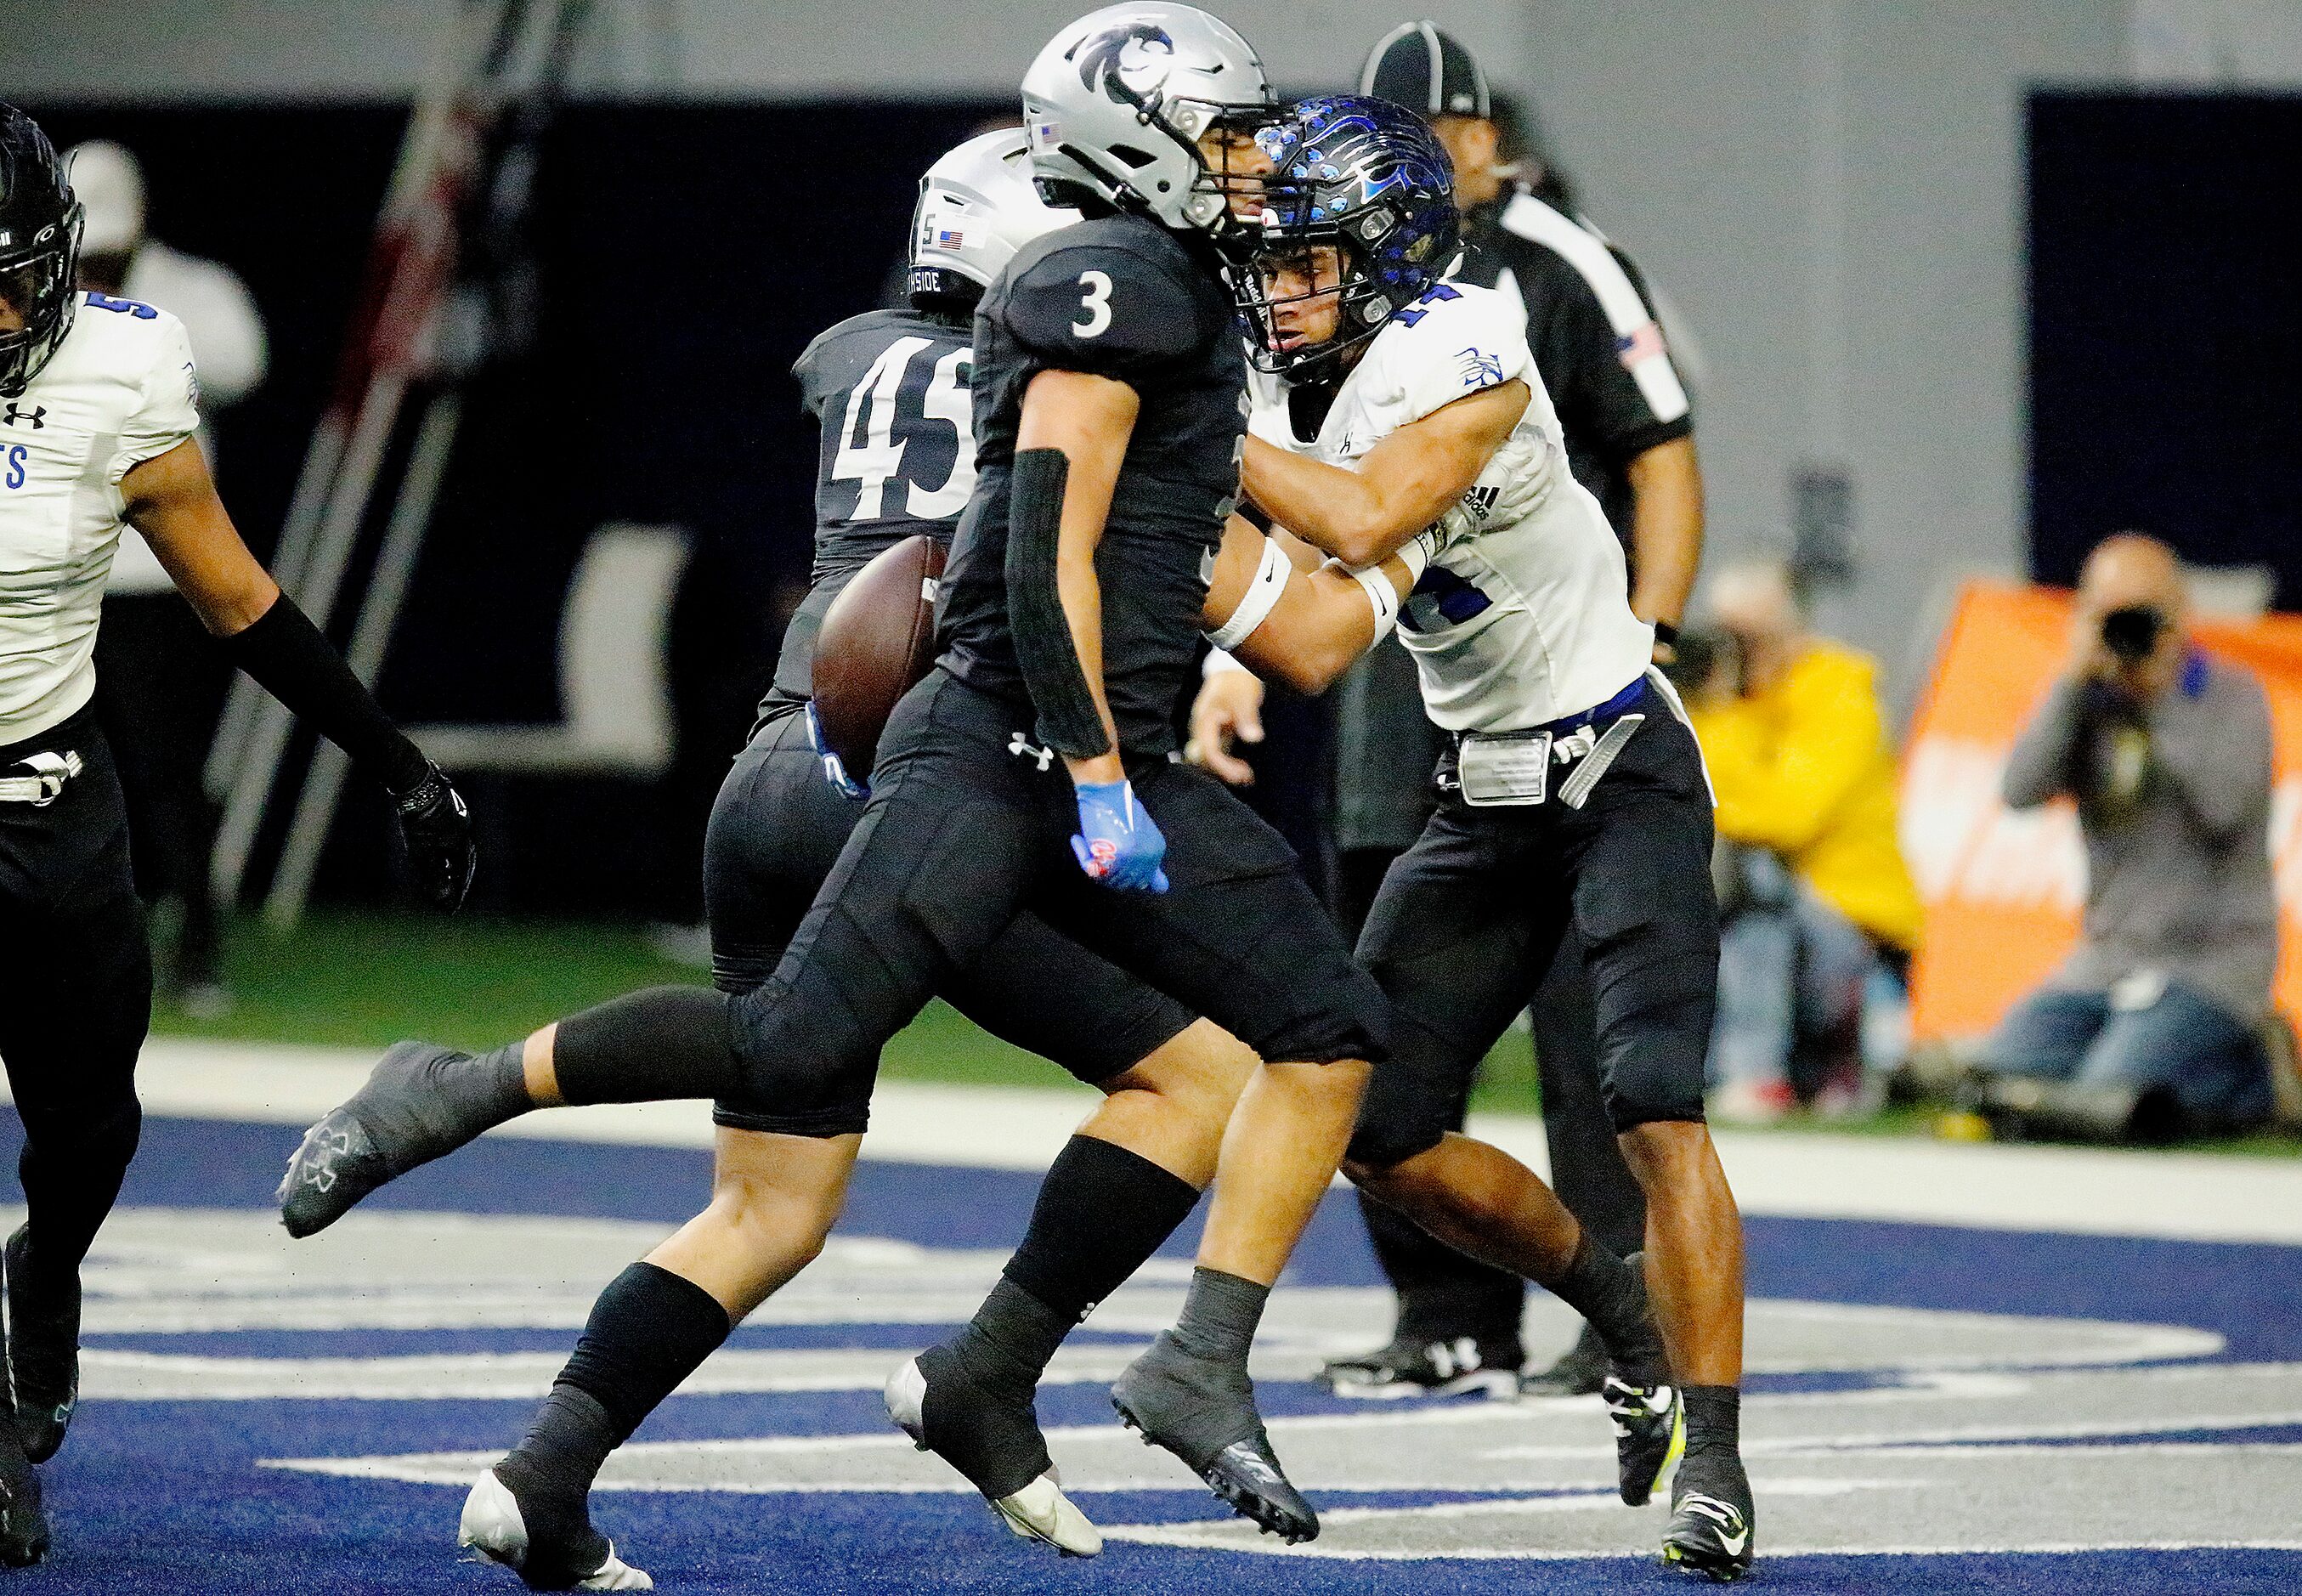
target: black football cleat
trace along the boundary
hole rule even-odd
[[[1462,1336],[1449,1340],[1399,1340],[1368,1354],[1327,1362],[1320,1374],[1335,1396],[1352,1399],[1385,1400],[1413,1397],[1448,1397],[1475,1392],[1503,1399],[1517,1393],[1520,1355],[1515,1344]]]
[[[1589,1396],[1600,1392],[1609,1369],[1609,1353],[1596,1331],[1586,1322],[1575,1343],[1556,1361],[1543,1369],[1521,1373],[1518,1382],[1518,1394],[1526,1398]]]
[[[611,1542],[591,1529],[586,1520],[557,1534],[543,1532],[543,1523],[567,1515],[537,1510],[538,1503],[524,1503],[494,1467],[483,1472],[468,1492],[458,1525],[458,1546],[513,1570],[532,1591],[643,1592],[654,1588],[650,1575],[617,1558]]]
[[[77,1405],[80,1291],[77,1271],[61,1281],[42,1281],[29,1266],[29,1227],[21,1227],[0,1250],[0,1298],[4,1298],[7,1367],[15,1427],[29,1462],[38,1464],[53,1457],[61,1447]]]
[[[1605,1380],[1602,1395],[1616,1434],[1618,1466],[1618,1486],[1622,1500],[1633,1508],[1645,1505],[1683,1458],[1685,1435],[1683,1407],[1677,1390],[1673,1385],[1634,1386],[1610,1373]]]
[[[388,1049],[360,1091],[311,1127],[290,1159],[276,1195],[284,1227],[298,1239],[324,1230],[372,1192],[414,1168],[454,1150],[462,1142],[441,1128],[442,1117],[427,1100],[438,1093],[440,1067],[461,1063],[472,1055],[424,1043],[402,1042]]]
[[[972,1379],[958,1357],[946,1348],[937,1346],[906,1362],[891,1374],[883,1393],[889,1417],[923,1450],[935,1452],[971,1483],[1012,1533],[1051,1546],[1063,1556],[1093,1557],[1103,1550],[1103,1537],[1083,1513],[1064,1494],[1029,1400],[1017,1404]]]
[[[1162,1331],[1150,1348],[1134,1361],[1113,1386],[1113,1401],[1124,1425],[1180,1458],[1238,1513],[1290,1544],[1315,1540],[1320,1531],[1315,1509],[1284,1476],[1255,1406],[1252,1384],[1244,1368],[1192,1356],[1176,1345],[1170,1331]]]
[[[12,1567],[29,1567],[43,1560],[49,1550],[50,1533],[41,1506],[41,1491],[38,1479],[13,1426],[0,1426],[0,1564]]]
[[[1733,1455],[1703,1454],[1684,1459],[1674,1485],[1672,1516],[1662,1542],[1662,1559],[1669,1567],[1719,1583],[1731,1583],[1747,1576],[1752,1567],[1755,1511],[1747,1478],[1740,1460]]]

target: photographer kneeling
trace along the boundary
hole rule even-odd
[[[2020,810],[2067,795],[2076,802],[2088,854],[2088,883],[2081,944],[2043,987],[2015,1006],[1983,1048],[1986,1113],[2035,1130],[2109,1138],[2214,1134],[2246,1130],[2269,1118],[2274,1100],[2262,1035],[2276,955],[2276,913],[2267,846],[2272,737],[2264,691],[2245,670],[2201,652],[2186,635],[2184,577],[2173,551],[2152,538],[2124,533],[2097,546],[2082,572],[2067,671],[2013,747],[2004,777],[2004,802]]]

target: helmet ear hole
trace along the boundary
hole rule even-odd
[[[1139,170],[1153,164],[1156,158],[1153,154],[1134,145],[1114,144],[1106,147],[1108,153],[1133,169]]]

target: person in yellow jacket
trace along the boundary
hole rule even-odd
[[[1724,1119],[1776,1119],[1808,1094],[1827,1111],[1865,1101],[1862,1047],[1866,999],[1876,1009],[1895,987],[1920,936],[1922,908],[1897,842],[1896,764],[1879,697],[1877,662],[1856,650],[1810,634],[1787,570],[1776,561],[1726,566],[1713,577],[1707,601],[1712,621],[1732,643],[1689,708],[1714,786],[1728,920],[1723,935],[1718,1013],[1712,1050],[1713,1112]]]

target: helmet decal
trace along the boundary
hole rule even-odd
[[[1138,105],[1156,92],[1164,81],[1173,57],[1173,41],[1166,30],[1156,23],[1146,21],[1117,24],[1081,41],[1073,52],[1082,85],[1091,92],[1098,90],[1117,103]]]
[[[1235,285],[1260,366],[1300,375],[1370,338],[1400,308],[1427,292],[1449,269],[1458,253],[1459,221],[1452,196],[1453,173],[1443,147],[1419,116],[1387,102],[1356,96],[1306,99],[1256,136],[1274,171],[1264,185],[1264,203],[1252,254],[1269,262],[1302,261],[1321,248],[1333,250],[1341,281],[1332,290],[1291,295],[1295,300],[1336,294],[1340,310],[1333,334],[1315,344],[1299,343],[1300,332],[1282,334],[1273,316],[1290,298],[1276,297],[1257,269],[1240,273]]]

